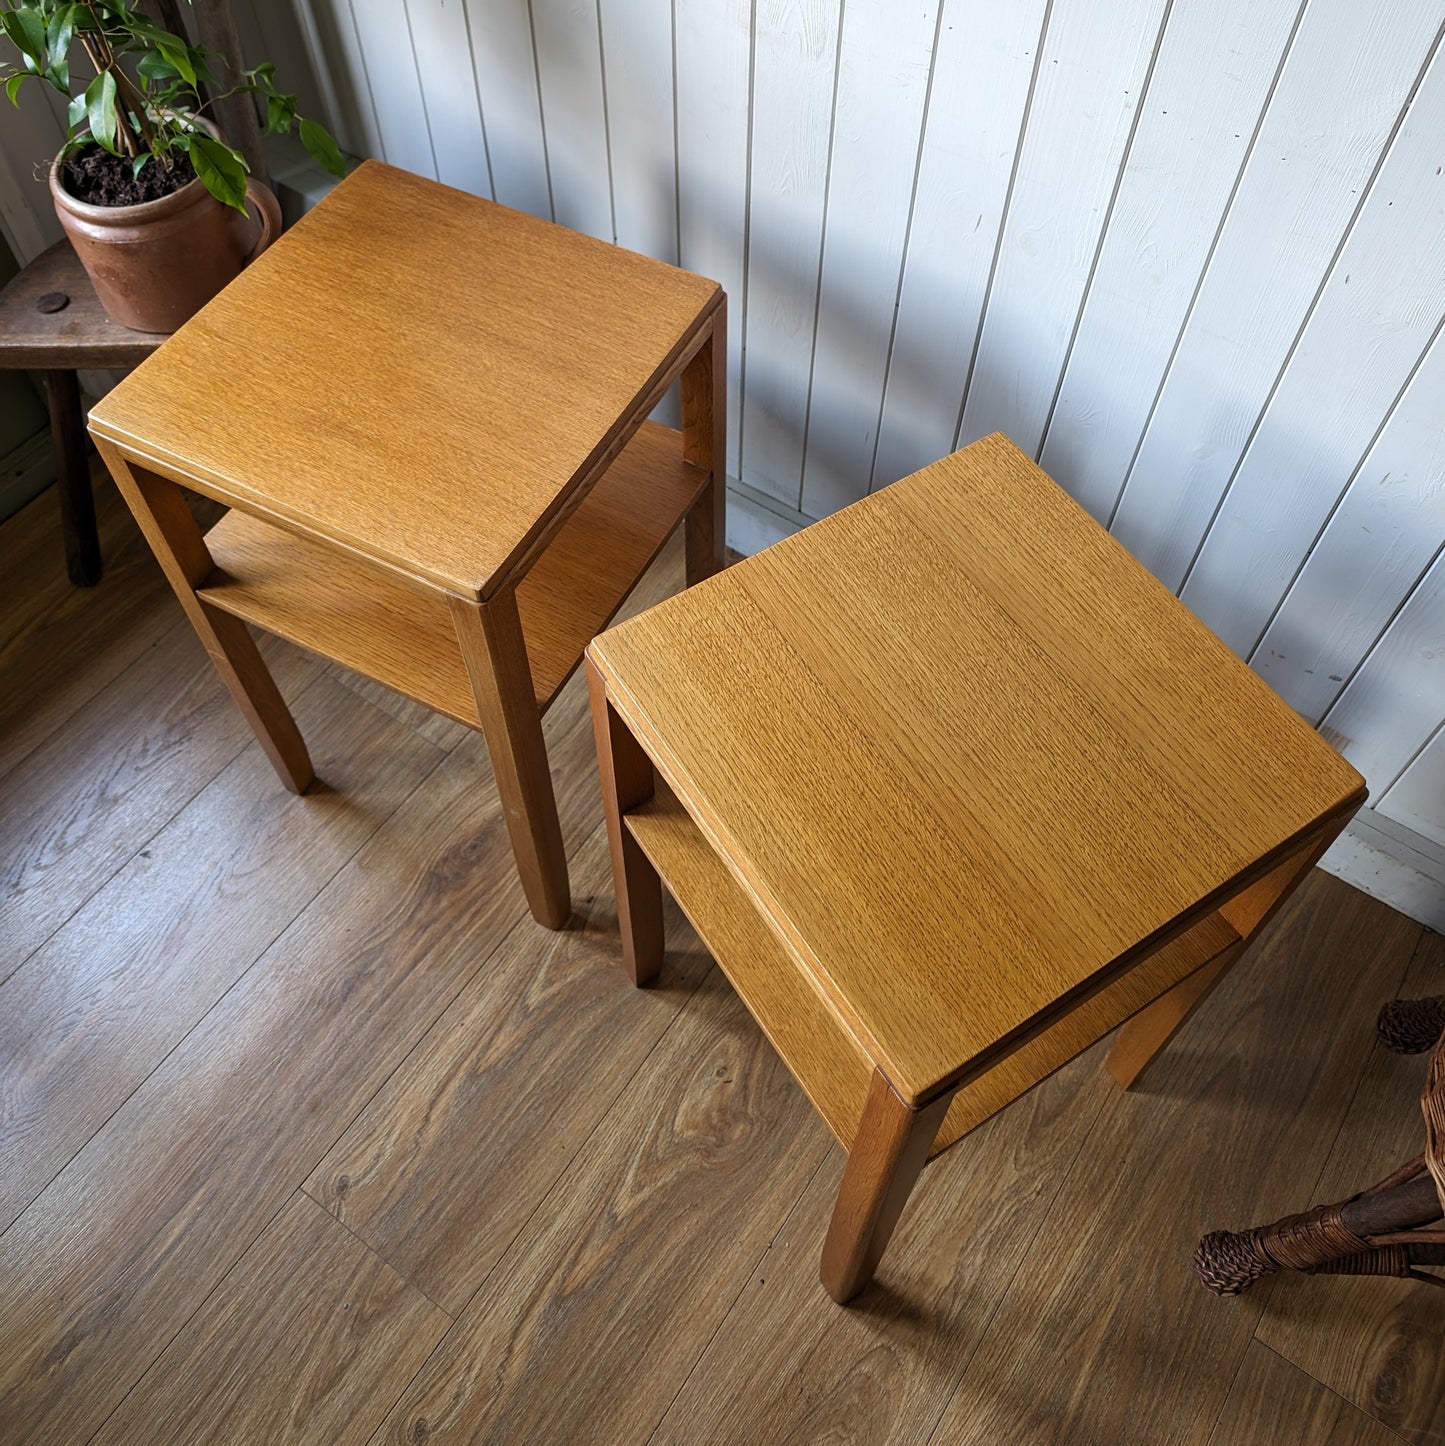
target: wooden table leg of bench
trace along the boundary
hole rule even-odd
[[[92,587],[102,578],[102,564],[78,380],[74,370],[49,370],[44,373],[57,477],[57,491],[68,574],[73,584]]]
[[[651,799],[655,790],[655,772],[650,759],[612,707],[601,675],[588,657],[586,665],[594,731],[625,963],[634,982],[640,986],[653,982],[660,970],[663,956],[662,888],[659,876],[623,821],[622,815]]]
[[[920,1109],[911,1108],[895,1093],[885,1076],[875,1069],[861,1121],[851,1148],[824,1245],[820,1275],[825,1289],[838,1304],[846,1304],[869,1284],[919,1175],[952,1098],[947,1094]]]

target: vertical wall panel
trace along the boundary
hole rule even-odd
[[[464,0],[406,0],[417,70],[422,78],[427,123],[438,180],[477,195],[490,197],[492,192],[480,106],[472,64],[470,29]]]
[[[550,220],[553,216],[528,0],[465,0],[472,38],[474,73],[484,119],[494,197],[498,202]]]
[[[879,413],[911,202],[938,15],[937,3],[918,3],[905,7],[849,6],[843,17],[816,339],[812,367],[801,510],[811,516],[822,516],[866,494],[871,476]]]
[[[1300,11],[1289,3],[1260,4],[1258,0],[1222,0],[1216,5],[1175,2],[1165,35],[1040,461],[1099,521],[1108,521],[1229,201]]]
[[[889,363],[872,486],[883,486],[915,471],[952,450],[964,383],[977,337],[1046,13],[1045,0],[947,0],[940,32],[893,344]]]
[[[325,76],[335,100],[332,129],[344,151],[364,157],[383,158],[381,131],[349,0],[305,0],[297,5],[295,14],[305,17],[304,31],[313,50],[312,60],[318,74]],[[279,69],[285,63],[280,56],[271,56]]]
[[[27,263],[62,235],[45,182],[49,164],[64,142],[64,131],[41,92],[41,82],[28,81],[20,93],[18,106],[14,106],[0,93],[0,138],[5,146],[0,158],[0,215],[17,260]],[[0,60],[11,66],[19,67],[19,55],[9,41],[0,35]]]
[[[608,241],[615,240],[610,184],[597,0],[533,0],[532,12],[545,139],[555,220],[569,227]]]
[[[1169,587],[1178,590],[1367,185],[1441,23],[1437,6],[1362,6],[1355,0],[1311,0],[1206,276],[1112,524],[1115,535]]]
[[[959,446],[1000,429],[1028,453],[1037,454],[1091,270],[1167,7],[1166,0],[1116,0],[1111,24],[1101,25],[1094,0],[1054,0],[1054,6],[961,424]]]
[[[1440,845],[1445,846],[1445,730],[1437,730],[1435,735],[1379,804],[1379,812]]]
[[[1250,653],[1292,578],[1299,559],[1309,549],[1445,314],[1445,178],[1439,174],[1445,128],[1445,59],[1437,58],[1421,86],[1238,471],[1181,596],[1188,606],[1240,654]],[[1333,400],[1323,413],[1317,399],[1327,390]]]
[[[380,133],[382,158],[396,167],[435,178],[435,166],[426,111],[405,7],[394,0],[349,0],[365,72],[365,85],[370,91]]]
[[[601,0],[602,41],[617,244],[675,264],[678,259],[678,230],[671,0]]]
[[[744,339],[747,355],[741,466],[744,480],[792,508],[800,502],[804,433],[815,324],[840,13],[839,0],[757,0],[748,266],[748,304]]]
[[[1445,541],[1445,338],[1439,335],[1319,540],[1302,563],[1298,577],[1250,660],[1253,667],[1294,707],[1312,722],[1320,720]]]
[[[1445,611],[1445,559],[1437,560],[1324,720],[1323,732],[1367,778],[1375,804],[1437,731],[1445,712]],[[1444,801],[1436,822],[1445,823]]]
[[[728,296],[728,401],[727,466],[736,476],[740,457],[742,354],[746,298],[745,275],[751,46],[751,0],[676,0],[676,84],[680,261],[682,266],[718,281]]]

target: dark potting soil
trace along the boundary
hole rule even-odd
[[[92,143],[75,152],[67,159],[62,172],[63,184],[68,194],[85,203],[108,206],[132,205],[161,198],[177,190],[196,177],[189,156],[173,153],[169,170],[152,156],[137,176],[133,176],[131,160],[113,155]]]

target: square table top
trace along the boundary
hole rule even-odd
[[[376,560],[423,583],[476,599],[495,591],[646,414],[645,402],[700,332],[723,295],[714,282],[376,162],[365,162],[91,411],[91,430],[222,498]]]
[[[620,714],[816,988],[908,1097],[920,1098],[979,1057],[1148,952],[1291,851],[1320,819],[1352,811],[1364,797],[1362,778],[1035,465],[997,434],[877,493],[601,635],[588,649]]]

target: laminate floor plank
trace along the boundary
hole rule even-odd
[[[0,980],[4,979],[80,907],[169,820],[246,748],[255,747],[252,733],[211,666],[195,634],[184,624],[168,629],[147,652],[94,698],[75,723],[40,746],[6,777],[0,799],[0,837],[5,841],[0,870]],[[272,640],[263,649],[285,695],[293,698],[320,673],[318,665],[291,647]]]
[[[1031,1443],[1202,1442],[1209,1433],[1258,1320],[1257,1299],[1220,1300],[1194,1282],[1187,1266],[1199,1235],[1228,1221],[1271,1218],[1295,1207],[1299,1181],[1317,1175],[1348,1109],[1368,1053],[1373,1005],[1396,988],[1421,927],[1315,870],[1221,987],[1132,1092],[1114,1094],[1065,1180],[1060,1205],[1040,1231],[931,1438],[935,1443]]]
[[[1102,1071],[1102,1051],[1089,1050],[925,1168],[873,1285],[850,1309],[839,1309],[818,1285],[820,1251],[841,1177],[844,1154],[836,1147],[747,1284],[665,1417],[649,1446],[737,1442],[740,1421],[746,1420],[749,1446],[789,1446],[803,1442],[916,1443],[927,1439],[1049,1212],[1067,1207],[1058,1197],[1067,1172],[1114,1086]]]
[[[1209,1446],[1401,1446],[1401,1438],[1256,1341],[1251,1342],[1209,1441]]]
[[[392,1402],[451,1324],[450,1318],[302,1194],[294,1195],[92,1439],[96,1446],[180,1446],[323,1441],[335,1446],[366,1441]]]
[[[0,1416],[20,1439],[85,1439],[104,1419],[515,924],[526,911],[485,750],[479,734],[449,755],[0,1238]],[[549,725],[549,749],[562,803],[564,837],[592,831],[602,814],[581,691]]]
[[[181,609],[123,501],[97,458],[92,467],[104,569],[102,580],[93,588],[75,588],[66,577],[53,493],[45,492],[4,525],[0,556],[0,778],[73,717],[173,627],[186,627]],[[215,515],[215,505],[195,498],[192,505],[205,519]]]
[[[677,911],[670,912],[667,961],[659,986],[639,991],[620,968],[605,832],[597,829],[572,860],[575,923],[566,931],[542,937],[525,925],[514,930],[313,1173],[304,1188],[407,1278],[453,1315],[462,1309],[677,1014],[711,963]]]
[[[712,969],[508,1251],[373,1439],[392,1442],[645,1442],[832,1144],[830,1135],[718,971]]]
[[[247,746],[0,987],[0,1048],[5,1084],[0,1116],[0,1229],[7,1227],[43,1187],[440,761],[442,753],[322,675],[295,701],[298,723],[315,737],[318,784],[299,800],[280,787],[261,749]]]
[[[1256,1336],[1266,1345],[1405,1438],[1423,1443],[1445,1438],[1445,1291],[1403,1280],[1282,1274],[1260,1281],[1249,1294],[1259,1296],[1263,1313]],[[1424,1056],[1400,1056],[1376,1044],[1359,1092],[1319,1181],[1313,1187],[1302,1177],[1290,1211],[1354,1195],[1420,1152],[1424,1146],[1424,1125],[1418,1101],[1424,1082]],[[1411,997],[1445,994],[1445,937],[1426,932],[1399,993]],[[1393,990],[1367,1002],[1366,1023]],[[1239,1227],[1261,1223],[1263,1219],[1232,1222]]]

